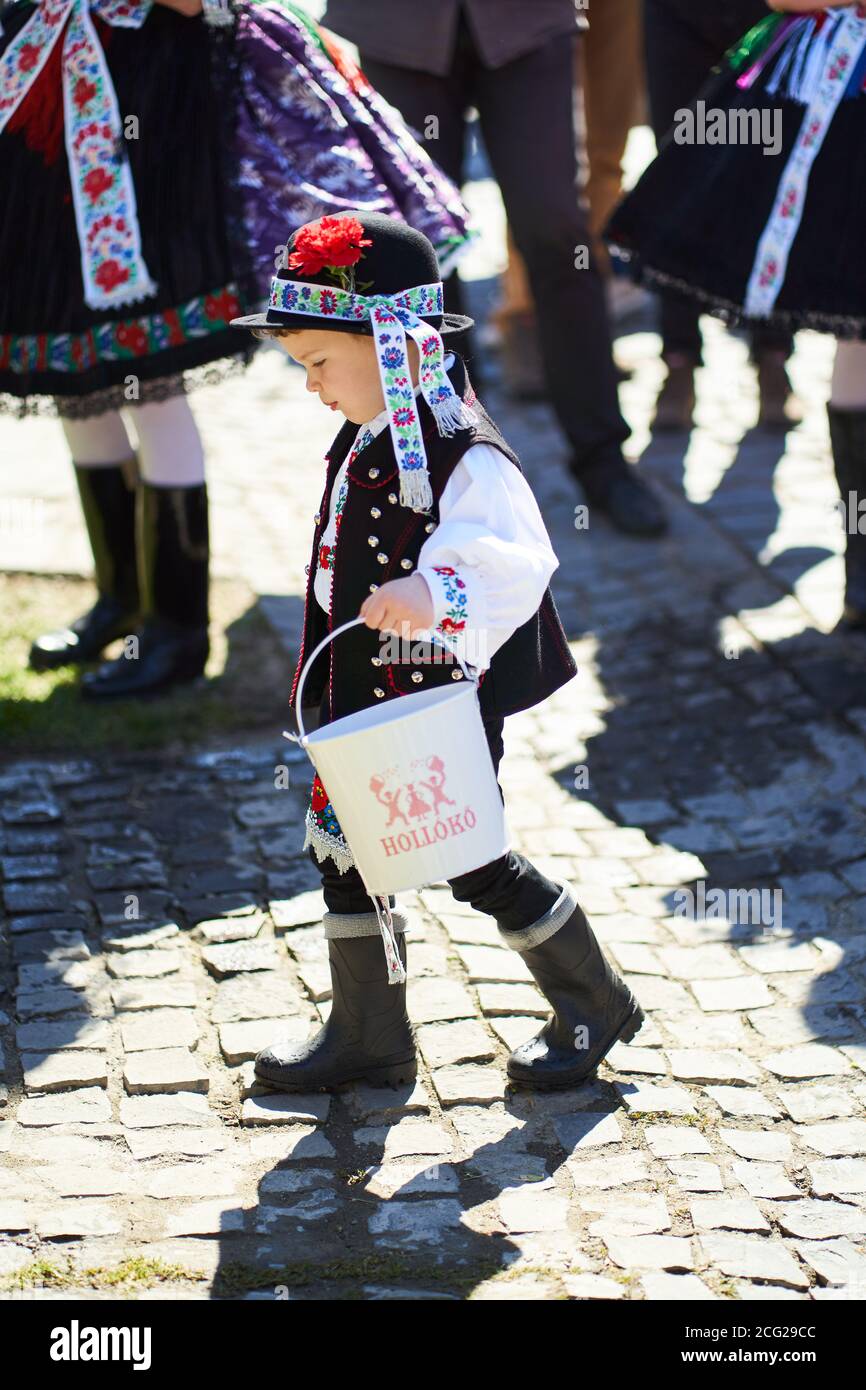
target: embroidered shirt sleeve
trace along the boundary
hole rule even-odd
[[[469,448],[452,474],[439,502],[440,524],[421,548],[418,569],[430,589],[436,628],[454,639],[474,665],[486,666],[497,648],[536,612],[550,579],[558,564],[536,501],[523,474],[500,451],[484,443]]]

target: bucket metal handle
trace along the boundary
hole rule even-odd
[[[389,903],[388,896],[371,893],[367,890],[374,906],[384,947],[389,985],[405,983],[406,972],[401,960]],[[338,635],[364,622],[364,618],[358,617],[337,627],[318,644],[304,665],[298,684],[295,711],[300,733],[296,734],[283,730],[283,736],[305,747],[307,738],[302,715],[302,694],[307,675],[313,663],[322,650]],[[478,673],[473,673],[451,643],[440,633],[432,631],[430,635],[455,656],[466,678],[474,683],[477,691],[479,681]]]
[[[305,664],[299,680],[295,704],[296,717],[300,731],[297,735],[284,730],[283,736],[303,746],[307,736],[302,717],[302,692],[310,668],[321,651],[340,634],[364,622],[364,618],[358,617],[339,626],[323,638],[313,651]],[[430,636],[455,656],[466,678],[474,683],[477,689],[479,682],[478,672],[473,672],[450,641],[436,631],[432,631]]]

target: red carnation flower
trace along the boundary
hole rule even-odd
[[[311,276],[328,267],[346,267],[355,265],[362,257],[362,248],[373,244],[370,238],[364,238],[362,225],[356,218],[325,216],[300,228],[295,234],[293,251],[288,261],[289,268]]]

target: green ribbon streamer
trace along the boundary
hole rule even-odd
[[[760,21],[743,36],[741,40],[726,52],[725,59],[735,73],[746,67],[751,65],[770,44],[780,24],[790,16],[782,13],[769,15]]]

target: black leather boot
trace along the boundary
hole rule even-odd
[[[332,1009],[327,1021],[309,1040],[278,1042],[260,1052],[255,1059],[255,1076],[274,1088],[292,1091],[328,1089],[346,1082],[363,1079],[375,1085],[392,1085],[413,1080],[417,1072],[415,1037],[406,1009],[406,984],[389,984],[383,943],[374,913],[339,917],[326,913],[324,919],[332,981]],[[398,912],[393,912],[393,923],[401,961],[406,965],[405,918]],[[369,934],[332,936],[332,931],[362,930]]]
[[[138,489],[136,519],[137,554],[143,624],[135,647],[82,678],[82,695],[95,699],[149,694],[202,675],[209,653],[208,630],[209,544],[207,484],[188,487],[162,487],[141,483]]]
[[[580,1084],[591,1076],[598,1064],[617,1041],[629,1042],[644,1022],[644,1014],[628,986],[607,961],[584,913],[567,887],[559,903],[541,921],[523,932],[499,930],[502,938],[519,952],[554,1011],[538,1035],[514,1049],[507,1062],[507,1073],[511,1080],[541,1089],[555,1089]],[[521,939],[535,943],[525,947]]]
[[[44,634],[35,640],[30,650],[29,663],[32,669],[42,670],[95,660],[111,642],[133,630],[137,624],[139,601],[135,547],[135,458],[120,464],[87,468],[75,466],[74,470],[93,556],[98,598],[93,608],[66,627]]]
[[[846,535],[845,566],[846,584],[841,628],[866,628],[866,506],[860,512],[860,503],[866,503],[866,411],[847,411],[828,405],[828,416],[835,472],[841,496]]]
[[[571,471],[583,490],[588,505],[602,512],[617,529],[627,534],[644,537],[658,537],[668,530],[668,521],[659,499],[633,466],[627,463],[618,449],[603,460],[599,460],[588,467],[582,466],[575,458],[571,462]]]

